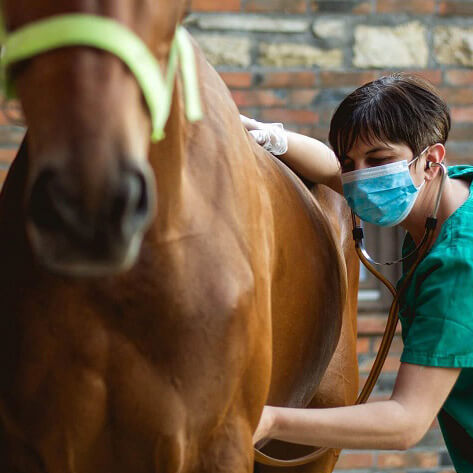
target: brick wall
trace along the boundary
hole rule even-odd
[[[18,102],[14,101],[7,105],[9,106],[6,110],[0,106],[0,186],[2,185],[8,171],[10,165],[15,155],[19,145],[24,135],[24,127],[13,124],[22,119]],[[0,104],[3,99],[0,96]]]
[[[333,108],[357,86],[391,71],[402,70],[422,75],[436,85],[451,107],[453,127],[448,147],[449,162],[473,162],[471,151],[473,137],[473,0],[320,0],[191,0],[191,13],[186,24],[232,91],[234,99],[244,114],[265,121],[281,121],[289,128],[325,141]],[[408,452],[344,452],[336,466],[339,472],[454,473],[436,423],[418,446]],[[384,327],[385,314],[360,314],[358,350],[360,365],[360,378],[363,382],[374,359]],[[24,132],[0,114],[0,183],[4,177]],[[386,398],[391,392],[401,350],[401,343],[398,335],[372,399]]]
[[[450,162],[473,162],[470,151],[473,135],[473,1],[408,0],[324,0],[192,0],[193,13],[188,19],[188,26],[202,46],[211,62],[219,69],[228,85],[232,88],[235,100],[243,113],[265,121],[282,121],[291,129],[325,140],[331,115],[335,107],[345,95],[361,84],[392,71],[401,70],[420,74],[436,85],[450,106],[454,123],[448,147]]]

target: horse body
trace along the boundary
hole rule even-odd
[[[26,230],[24,205],[34,158],[28,136],[9,174],[0,199],[0,296],[2,300],[0,363],[0,417],[4,431],[0,460],[0,469],[5,472],[92,473],[103,471],[144,473],[247,472],[252,470],[252,436],[264,402],[302,407],[313,399],[322,405],[338,394],[324,374],[342,332],[342,340],[349,340],[353,330],[353,304],[345,304],[347,265],[350,276],[357,263],[347,258],[347,233],[337,197],[319,189],[321,206],[296,183],[291,173],[253,143],[239,122],[238,113],[225,86],[199,52],[198,64],[205,118],[200,124],[186,124],[178,86],[164,141],[151,146],[148,159],[156,182],[157,214],[143,240],[137,263],[128,272],[97,278],[76,279],[45,271],[32,251]],[[353,343],[343,344],[337,363],[353,371]],[[340,370],[330,364],[328,372],[340,375]],[[341,389],[350,397],[354,387]],[[329,472],[333,464],[331,459],[324,468]]]
[[[325,359],[312,349],[305,347],[306,357],[301,359],[309,364],[309,369],[303,369],[303,364],[298,365],[292,361],[299,359],[292,354],[288,357],[278,356],[277,348],[274,355],[279,360],[273,367],[281,381],[279,384],[274,383],[275,373],[273,372],[272,388],[268,400],[268,404],[286,406],[316,408],[322,408],[352,405],[356,398],[358,390],[358,370],[356,354],[356,342],[357,286],[359,271],[358,259],[353,247],[349,211],[344,200],[337,194],[324,186],[317,186],[312,191],[322,215],[317,215],[321,222],[328,224],[334,235],[334,247],[323,240],[322,250],[331,262],[318,266],[315,296],[319,304],[318,311],[302,318],[306,326],[296,338],[291,337],[283,330],[273,333],[273,338],[285,345],[294,347],[302,340],[307,342],[312,329],[313,343],[319,343],[318,347],[329,351],[325,355],[331,357],[328,366],[321,361]],[[257,473],[275,473],[285,471],[292,473],[327,473],[332,471],[338,458],[339,450],[331,449],[314,461],[304,466],[280,468],[258,465]],[[292,459],[301,457],[313,452],[314,448],[276,441],[272,441],[262,449],[264,453],[279,459]],[[296,385],[302,391],[301,402],[291,402],[291,396],[281,397],[281,393],[288,393],[283,378],[289,374],[296,379]],[[330,327],[321,325],[318,314],[324,314],[324,310],[328,310],[327,317],[340,317],[341,329],[336,335],[335,341],[330,339]],[[340,302],[337,298],[340,293],[333,290],[338,283],[343,286],[345,278],[349,283],[341,312],[337,312],[336,308]],[[334,283],[333,279],[337,273],[336,262],[338,261],[341,279]],[[286,319],[287,314],[275,312],[272,316]],[[313,327],[314,319],[319,322]],[[335,352],[331,351],[336,342]],[[342,255],[342,261],[336,259]]]

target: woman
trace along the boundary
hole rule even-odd
[[[357,449],[408,449],[420,441],[437,415],[449,451],[457,472],[473,473],[473,195],[470,191],[473,174],[473,166],[450,166],[440,201],[435,239],[429,252],[417,268],[400,304],[400,316],[404,349],[391,399],[357,406],[323,409],[293,409],[266,406],[254,437],[255,443],[266,437],[307,445]],[[329,139],[333,151],[317,140],[285,131],[281,126],[264,124],[242,117],[243,122],[259,143],[282,159],[297,172],[310,180],[328,185],[339,192],[344,191],[349,204],[361,219],[385,226],[400,225],[408,231],[402,253],[408,255],[422,239],[427,217],[431,215],[439,192],[442,170],[437,164],[445,161],[445,146],[450,128],[450,115],[447,107],[430,84],[418,78],[402,74],[395,74],[364,85],[344,99],[332,118]],[[404,263],[404,275],[410,263]]]

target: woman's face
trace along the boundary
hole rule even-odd
[[[379,141],[374,141],[369,144],[361,140],[357,140],[352,148],[346,156],[341,159],[342,173],[357,170],[374,167],[404,160],[411,161],[414,157],[412,150],[407,145],[400,143],[394,143]],[[420,163],[416,163],[409,167],[414,184],[417,186],[421,185],[424,180],[425,158],[427,153],[419,158]]]

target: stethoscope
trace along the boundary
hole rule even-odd
[[[427,168],[439,167],[442,173],[439,188],[434,206],[433,212],[426,220],[424,234],[419,244],[408,254],[394,261],[386,262],[377,262],[370,256],[365,247],[364,242],[363,228],[358,223],[355,215],[352,210],[353,237],[356,251],[360,260],[367,269],[378,279],[383,283],[393,296],[393,300],[390,308],[385,330],[379,350],[367,380],[362,390],[357,399],[356,404],[360,404],[366,402],[376,383],[390,348],[395,332],[398,320],[399,302],[411,280],[414,273],[418,266],[432,246],[437,225],[437,215],[448,173],[446,166],[442,163],[435,163],[428,161]],[[407,273],[398,290],[392,283],[374,267],[377,265],[391,265],[403,262],[411,258],[417,254],[417,256]]]
[[[364,386],[357,399],[355,405],[363,404],[367,401],[377,381],[391,346],[395,333],[398,321],[399,303],[415,271],[428,252],[432,245],[437,225],[437,215],[448,172],[444,164],[427,161],[427,169],[439,167],[442,173],[439,189],[432,214],[426,219],[424,235],[415,249],[405,256],[396,260],[387,262],[377,262],[368,253],[363,242],[364,234],[362,226],[358,223],[356,215],[352,212],[353,237],[356,251],[361,262],[374,276],[382,282],[391,293],[393,297],[385,329],[379,350]],[[314,461],[327,452],[330,448],[318,448],[312,453],[297,459],[287,460],[281,460],[270,457],[255,449],[255,461],[270,466],[287,467],[304,465]],[[387,266],[402,262],[416,255],[415,260],[409,269],[402,283],[398,289],[383,275],[374,266],[386,265]]]

